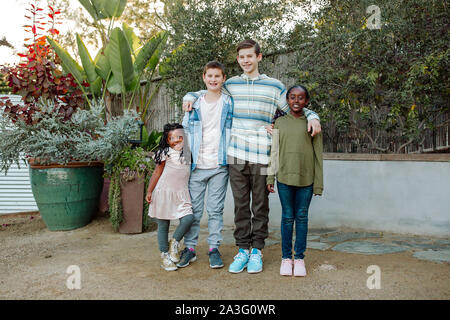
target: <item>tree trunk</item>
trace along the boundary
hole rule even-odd
[[[105,109],[106,119],[107,121],[111,120],[112,114],[112,96],[110,92],[108,90],[105,95]],[[105,89],[106,91],[106,88]]]

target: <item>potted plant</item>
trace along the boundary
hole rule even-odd
[[[68,230],[87,225],[96,209],[102,184],[103,161],[112,161],[128,143],[128,136],[137,129],[138,113],[126,111],[123,117],[117,117],[106,123],[104,103],[98,100],[90,100],[85,89],[90,87],[89,83],[83,79],[78,79],[69,73],[65,74],[61,71],[61,61],[51,48],[41,30],[46,30],[47,34],[56,35],[60,32],[54,28],[55,18],[60,12],[49,6],[47,13],[35,3],[30,5],[28,18],[31,23],[23,27],[31,34],[26,44],[27,52],[18,54],[22,59],[20,63],[14,66],[4,66],[2,71],[13,94],[20,94],[23,102],[16,105],[6,98],[0,100],[0,171],[7,172],[11,164],[26,160],[30,165],[30,175],[33,193],[41,215],[49,230]]]
[[[123,24],[121,28],[114,27],[114,20],[121,15],[126,5],[127,0],[115,0],[111,1],[95,0],[79,1],[93,18],[102,39],[102,46],[93,60],[80,36],[77,35],[78,54],[81,65],[60,46],[56,39],[59,31],[54,28],[55,18],[60,12],[49,6],[47,14],[35,3],[27,10],[31,13],[29,25],[24,26],[32,35],[30,44],[26,45],[28,52],[20,55],[24,60],[18,66],[2,68],[2,73],[6,75],[8,84],[12,92],[22,95],[23,103],[15,106],[8,100],[0,100],[0,109],[4,106],[2,125],[5,129],[1,136],[0,170],[7,171],[12,162],[17,162],[24,156],[30,164],[34,174],[35,166],[52,165],[65,166],[73,162],[85,162],[96,165],[99,172],[103,161],[108,162],[110,166],[120,166],[121,162],[117,158],[128,144],[128,136],[137,130],[136,119],[146,122],[148,106],[159,86],[153,90],[149,84],[161,62],[168,36],[167,32],[160,32],[146,42],[142,42],[128,25]],[[121,110],[112,110],[112,101],[115,97],[123,101]],[[83,123],[75,122],[81,117],[89,118],[93,127],[85,127]],[[38,178],[31,178],[37,183],[32,183],[33,188],[46,182],[36,182]],[[152,133],[150,139],[158,139],[158,133]],[[108,29],[102,23],[106,20],[110,20]],[[145,89],[140,85],[142,79],[146,80]],[[53,230],[72,227],[52,227],[48,227]],[[43,35],[41,30],[47,29],[47,34]],[[143,140],[148,138],[146,131]],[[97,184],[88,182],[88,186]],[[89,194],[98,194],[92,190]],[[54,194],[47,191],[43,194]]]
[[[106,175],[110,180],[108,199],[109,205],[110,220],[114,228],[120,232],[129,234],[140,233],[149,229],[154,229],[155,225],[148,216],[148,205],[144,199],[145,193],[149,183],[151,174],[155,166],[150,154],[140,147],[132,147],[130,146],[122,150],[119,156],[113,161],[106,164],[107,171]]]
[[[104,111],[103,103],[93,102],[90,109],[78,109],[67,119],[59,112],[54,102],[43,100],[35,104],[30,124],[25,119],[19,118],[13,121],[10,115],[3,113],[0,117],[0,171],[7,171],[13,162],[19,165],[21,160],[27,160],[30,166],[30,178],[32,191],[41,215],[49,230],[70,230],[84,226],[90,222],[94,213],[96,212],[103,183],[103,161],[113,161],[128,144],[128,136],[137,129],[137,112],[127,112],[121,117],[112,118],[108,123],[104,122],[101,116]]]
[[[145,126],[143,126],[142,131],[142,141],[136,144],[146,151],[149,156],[153,156],[153,152],[159,144],[159,142],[163,134],[164,133],[154,130],[149,134]],[[109,211],[109,190],[111,181],[110,180],[111,172],[113,164],[112,163],[107,166],[110,168],[109,173],[105,174],[104,179],[104,183],[99,205],[99,211],[104,213]],[[117,161],[117,165],[120,167],[123,162],[121,161]],[[127,167],[124,167],[115,169],[117,172]]]

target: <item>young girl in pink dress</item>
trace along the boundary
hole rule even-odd
[[[183,126],[177,123],[165,124],[163,134],[158,149],[155,153],[154,159],[156,166],[151,178],[147,192],[146,200],[149,204],[149,216],[155,219],[158,225],[158,243],[161,254],[161,267],[168,271],[177,270],[175,262],[179,262],[179,243],[186,233],[190,228],[193,221],[192,206],[188,187],[188,183],[190,175],[190,162],[184,159],[190,159],[190,154],[184,146],[184,131]],[[179,219],[179,223],[169,243],[168,239],[170,221]]]

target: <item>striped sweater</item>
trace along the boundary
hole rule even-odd
[[[267,76],[263,74],[255,78],[251,79],[244,74],[242,75],[233,77],[226,81],[223,88],[224,93],[230,94],[233,98],[234,102],[233,118],[230,143],[228,149],[228,156],[258,164],[268,164],[270,151],[271,137],[266,131],[265,126],[270,125],[277,109],[278,108],[288,113],[289,107],[286,100],[286,87],[278,80]],[[183,101],[195,101],[204,91],[190,92],[183,99]],[[308,120],[315,119],[319,119],[316,113],[305,108],[304,111]]]

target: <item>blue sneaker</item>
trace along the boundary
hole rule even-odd
[[[177,263],[177,267],[178,267],[182,268],[187,266],[192,262],[196,261],[197,258],[196,255],[195,251],[191,250],[187,248],[183,248],[185,249],[182,251],[179,263]]]
[[[253,248],[249,259],[247,269],[248,273],[257,273],[261,272],[263,268],[262,255],[261,251],[259,249]]]
[[[208,254],[209,254],[209,260],[211,269],[212,268],[221,268],[224,266],[223,262],[221,258],[221,255],[218,249],[217,248],[213,248],[215,249],[210,250]]]
[[[227,270],[231,273],[239,273],[243,271],[247,266],[249,259],[249,257],[248,250],[241,249],[240,248],[238,253],[234,258],[234,259],[233,263],[229,266],[229,270]]]

